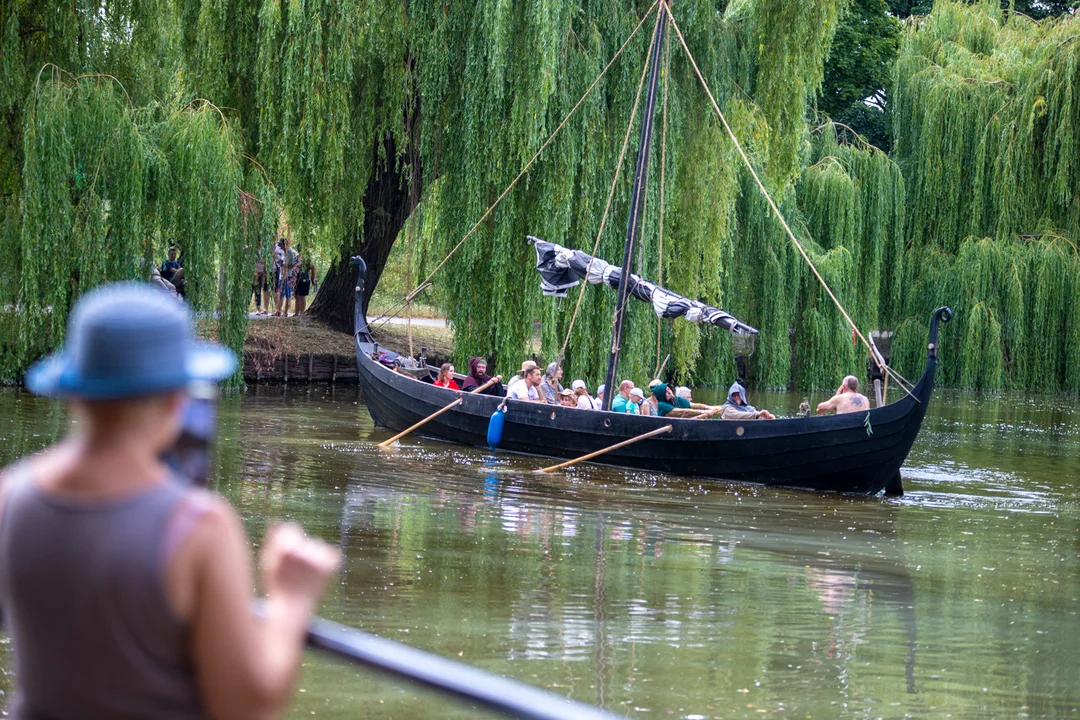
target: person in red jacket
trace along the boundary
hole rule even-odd
[[[437,380],[433,383],[435,386],[448,388],[454,390],[460,390],[459,386],[454,378],[454,366],[450,363],[444,363],[440,368]]]

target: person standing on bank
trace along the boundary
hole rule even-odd
[[[301,315],[306,311],[307,303],[307,299],[315,282],[315,269],[311,259],[298,252],[300,259],[298,272],[295,285],[295,315]]]
[[[190,383],[219,380],[235,371],[235,357],[219,346],[192,342],[191,316],[183,306],[144,285],[125,283],[92,290],[75,304],[64,349],[29,369],[26,384],[33,392],[66,400],[76,424],[59,443],[6,469],[0,479],[0,611],[13,640],[16,668],[10,716],[19,720],[35,718],[260,718],[280,716],[288,705],[298,674],[307,622],[339,560],[338,549],[306,537],[297,525],[280,525],[269,531],[261,555],[262,584],[267,593],[264,618],[255,618],[251,609],[253,578],[248,546],[240,517],[224,499],[177,478],[159,458],[176,441]]]
[[[252,283],[252,288],[256,309],[256,315],[265,315],[269,310],[269,300],[267,297],[267,310],[263,311],[263,300],[266,295],[266,290],[268,286],[266,274],[266,266],[265,259],[260,255],[256,257]]]
[[[279,304],[283,304],[281,317],[289,317],[289,300],[294,296],[300,259],[299,254],[291,245],[291,240],[287,237],[283,237],[281,246],[283,251],[281,255],[280,278],[278,293]]]

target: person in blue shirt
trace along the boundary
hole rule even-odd
[[[175,247],[170,247],[168,251],[168,259],[162,263],[160,270],[162,278],[167,281],[172,282],[174,276],[181,266],[177,259],[177,252]]]
[[[614,412],[634,414],[638,414],[638,408],[636,404],[630,401],[630,394],[634,387],[633,382],[629,380],[623,380],[618,387],[618,392],[613,399],[611,410]]]

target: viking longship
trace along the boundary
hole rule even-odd
[[[952,311],[942,306],[930,318],[927,361],[921,377],[913,385],[896,376],[904,393],[893,402],[858,413],[752,421],[713,420],[635,415],[610,411],[611,391],[600,411],[465,393],[431,384],[438,370],[425,365],[402,373],[398,356],[379,347],[363,310],[366,264],[357,256],[358,278],[355,294],[355,345],[362,396],[375,425],[401,431],[425,421],[417,434],[445,441],[543,457],[576,458],[606,450],[593,461],[631,469],[819,491],[867,494],[902,494],[901,467],[916,438],[930,402],[937,363],[939,322],[949,322]],[[736,336],[755,336],[759,331],[718,308],[679,295],[631,272],[645,189],[643,178],[649,159],[661,46],[669,22],[678,30],[664,1],[660,0],[649,58],[649,86],[642,123],[622,266],[616,266],[587,253],[532,237],[543,294],[559,297],[581,282],[614,288],[618,293],[605,386],[615,388],[626,303],[630,297],[652,304],[657,316],[717,326]],[[768,204],[820,281],[825,284],[764,186],[698,72],[717,114]],[[836,301],[839,308],[884,372],[893,373]],[[494,444],[488,432],[497,417],[501,428]],[[493,204],[473,229],[491,213]]]

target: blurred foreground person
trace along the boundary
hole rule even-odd
[[[71,315],[65,348],[30,369],[26,383],[34,393],[66,399],[73,421],[69,435],[55,445],[6,469],[0,485],[0,610],[16,651],[15,696],[8,713],[17,720],[88,718],[265,718],[281,716],[296,683],[307,621],[339,559],[337,549],[306,537],[297,526],[278,526],[267,535],[261,556],[262,584],[268,595],[264,620],[251,615],[253,576],[247,540],[239,517],[226,501],[175,476],[159,458],[176,441],[189,385],[194,381],[217,381],[233,373],[236,359],[224,348],[192,342],[188,310],[145,285],[121,284],[98,289],[81,298]]]

